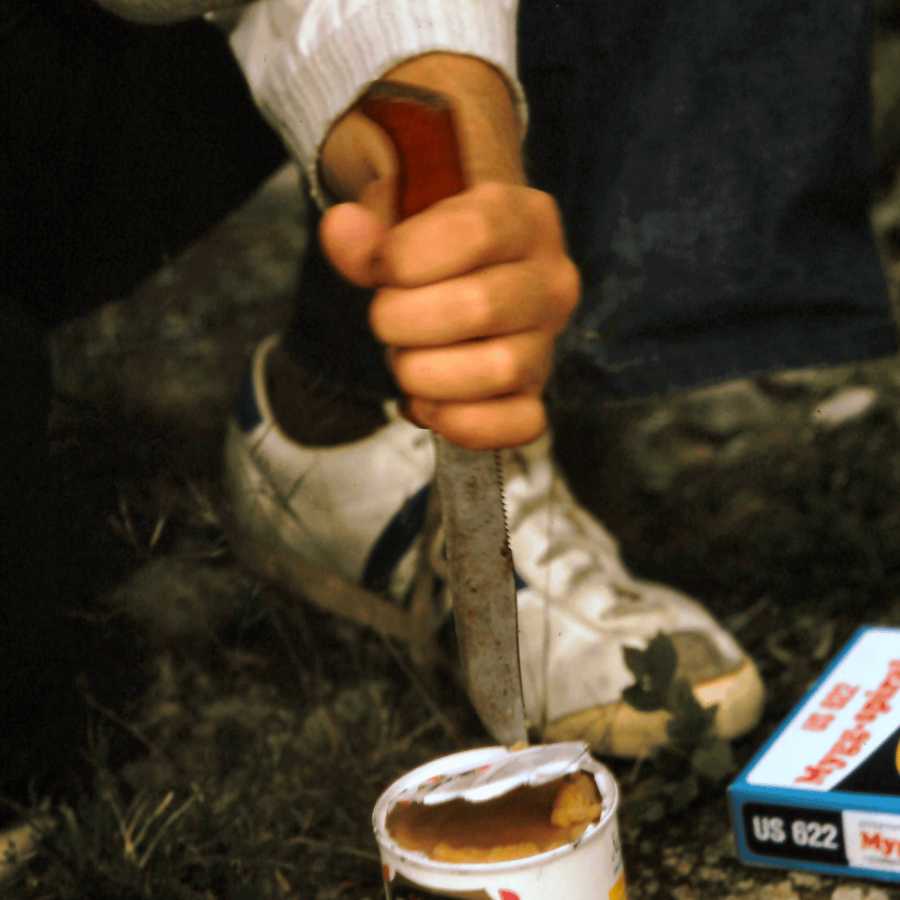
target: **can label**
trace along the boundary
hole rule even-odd
[[[403,876],[398,875],[392,882],[385,881],[386,900],[446,900],[446,898],[463,898],[463,900],[521,900],[515,892],[501,889],[493,896],[485,891],[444,891],[438,894],[407,881]],[[624,872],[622,872],[617,880],[610,890],[608,896],[609,900],[627,900]]]
[[[398,873],[392,881],[385,881],[386,894],[387,900],[443,900],[448,897],[457,898],[464,898],[464,900],[492,900],[489,894],[484,891],[448,892],[434,893],[410,882]],[[514,896],[511,892],[503,891],[500,896],[506,895],[502,900],[514,900]]]

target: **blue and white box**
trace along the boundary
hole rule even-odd
[[[831,665],[728,789],[730,810],[740,859],[747,864],[811,870],[819,873],[900,881],[900,696],[900,628],[867,627],[859,629]]]

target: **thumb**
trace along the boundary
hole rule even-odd
[[[326,211],[320,223],[319,238],[325,254],[337,271],[351,282],[362,287],[374,287],[380,283],[380,257],[381,247],[389,226],[385,220],[364,203],[344,203],[332,207]]]

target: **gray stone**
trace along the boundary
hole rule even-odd
[[[884,890],[879,888],[844,885],[835,889],[831,896],[831,900],[889,900],[889,894]]]
[[[811,417],[813,423],[826,427],[836,427],[861,417],[870,409],[877,399],[877,393],[872,387],[849,387],[837,392],[814,408]]]
[[[771,420],[777,408],[757,387],[753,381],[742,379],[719,386],[698,391],[685,400],[680,412],[680,419],[714,438],[726,439],[744,430],[757,427]]]

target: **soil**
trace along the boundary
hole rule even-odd
[[[261,338],[283,326],[290,312],[299,257],[306,242],[295,172],[287,167],[252,200],[129,297],[59,330],[52,338],[59,401],[54,421],[56,452],[94,543],[100,610],[126,643],[116,673],[135,688],[114,690],[97,673],[84,675],[92,710],[94,789],[79,802],[55,809],[56,828],[7,891],[21,897],[297,898],[372,900],[383,896],[377,850],[369,823],[374,800],[395,777],[430,758],[488,742],[455,678],[450,652],[432,673],[418,669],[400,644],[320,610],[246,568],[235,554],[219,478],[224,425],[249,354]],[[735,772],[753,754],[859,624],[900,625],[900,361],[891,359],[833,369],[783,372],[638,405],[558,412],[555,424],[559,457],[580,496],[614,532],[633,571],[701,597],[756,659],[770,694],[764,721],[733,747]],[[701,784],[699,795],[680,810],[665,790],[682,776],[648,762],[610,762],[623,788],[621,825],[630,900],[659,897],[680,900],[900,900],[900,888],[781,870],[750,869],[737,862],[722,782]],[[887,177],[873,219],[893,300],[900,300],[900,193]]]

